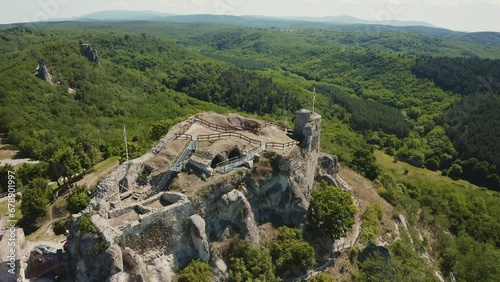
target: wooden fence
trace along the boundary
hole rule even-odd
[[[195,117],[192,123],[196,123],[196,122],[211,129],[215,131],[222,132],[231,132],[241,130],[243,130],[243,128],[239,127],[227,127],[218,125],[214,123],[209,122],[205,120]]]
[[[284,131],[288,133],[293,133],[294,131],[294,130],[280,125],[276,123],[270,122],[265,122],[258,125],[257,131],[261,131],[264,128],[270,126],[274,126],[279,128],[279,129]]]
[[[193,139],[192,135],[188,134],[175,134],[175,138],[173,139],[187,140],[191,140]]]
[[[197,138],[198,141],[214,141],[219,140],[223,138],[234,137],[234,138],[238,138],[250,144],[255,145],[262,146],[262,142],[258,140],[250,138],[242,134],[233,132],[222,132],[224,133],[220,133],[205,135],[199,135]]]
[[[286,143],[268,142],[265,144],[266,148],[270,147],[283,150],[289,148],[293,147],[299,143],[295,141],[293,141]]]
[[[246,131],[244,130],[246,129],[241,126],[229,126],[229,127],[218,125],[214,123],[207,121],[197,117],[196,117],[192,120],[191,124],[196,123],[196,122],[211,129],[215,131],[222,132],[223,132]],[[270,126],[275,126],[284,131],[288,133],[290,133],[294,131],[293,129],[287,128],[276,123],[270,122],[264,122],[257,125],[256,132],[260,131],[264,128]]]

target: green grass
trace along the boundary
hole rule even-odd
[[[95,173],[99,173],[103,171],[116,164],[116,162],[118,162],[120,158],[119,156],[113,156],[115,157],[111,157],[97,164],[92,168],[92,172]]]
[[[115,166],[117,166],[120,158],[121,157],[115,156],[107,159],[97,164],[87,172],[85,176],[81,180],[76,183],[79,185],[83,185],[92,186],[96,184],[101,178],[106,176],[106,172]]]
[[[394,157],[388,155],[381,151],[375,151],[374,154],[377,160],[377,164],[382,167],[383,170],[390,173],[396,177],[401,180],[408,179],[408,180],[415,179],[424,179],[437,184],[455,185],[460,186],[465,188],[476,189],[482,189],[475,185],[474,185],[467,181],[463,180],[454,180],[448,177],[441,175],[441,171],[432,171],[424,168],[420,168],[416,167],[404,162],[400,161],[394,162]],[[404,171],[408,171],[407,175]]]

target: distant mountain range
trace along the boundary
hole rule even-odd
[[[469,42],[485,44],[500,45],[500,32],[461,32],[437,27],[429,23],[416,21],[370,21],[348,16],[310,17],[280,17],[258,16],[241,16],[202,14],[194,15],[179,15],[150,11],[128,11],[116,10],[114,11],[105,11],[88,14],[79,17],[64,19],[50,20],[53,21],[151,21],[181,23],[204,23],[232,25],[260,28],[292,29],[297,28],[313,28],[354,31],[381,32],[403,32],[435,36],[449,38]],[[6,28],[11,25],[0,25],[0,29]]]
[[[274,22],[280,25],[292,22],[311,22],[315,23],[342,24],[374,24],[396,26],[419,26],[436,27],[430,23],[415,21],[398,21],[394,20],[388,21],[370,21],[348,16],[309,17],[279,17],[257,16],[239,16],[217,15],[204,14],[194,15],[179,15],[150,11],[133,11],[113,10],[111,11],[104,11],[88,14],[75,18],[70,19],[85,20],[118,21],[124,20],[155,21],[159,20],[179,22],[186,22],[201,21],[239,23],[259,22],[268,24]]]
[[[147,21],[154,20],[155,18],[173,16],[176,14],[165,13],[153,11],[135,11],[113,10],[108,11],[102,11],[84,15],[76,18],[78,20],[89,20],[112,21],[134,20],[143,21]]]

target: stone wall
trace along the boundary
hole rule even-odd
[[[133,226],[128,226],[123,230],[124,242],[122,248],[127,247],[142,255],[146,259],[155,257],[155,254],[169,254],[173,255],[175,267],[181,268],[187,264],[191,259],[197,257],[197,252],[191,242],[190,231],[188,227],[188,220],[192,212],[192,205],[190,201],[186,200],[167,207],[161,211],[150,213],[143,217],[139,223]]]

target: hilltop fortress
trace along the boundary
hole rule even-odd
[[[88,236],[81,231],[78,222],[82,214],[75,215],[69,238],[69,250],[75,263],[77,281],[171,281],[177,271],[194,259],[212,262],[216,267],[217,280],[224,280],[227,274],[227,266],[218,247],[225,239],[237,234],[257,244],[261,241],[262,227],[270,222],[277,227],[284,224],[301,228],[306,221],[313,182],[320,179],[337,185],[338,162],[336,157],[320,153],[321,116],[306,110],[297,111],[294,130],[275,124],[232,114],[225,116],[213,113],[201,113],[172,127],[166,136],[144,156],[121,165],[98,185],[96,195],[85,212],[97,229],[98,236]]]

